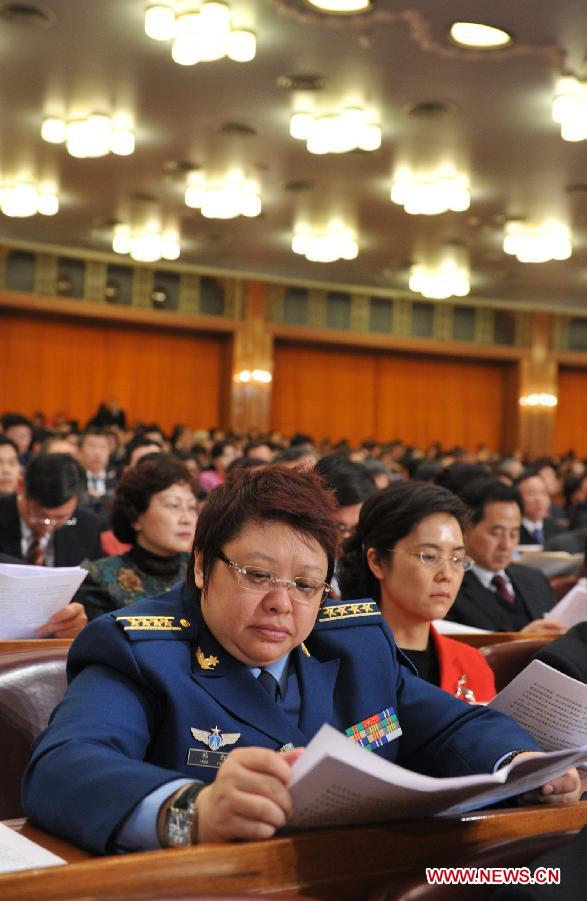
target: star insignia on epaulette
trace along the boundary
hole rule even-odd
[[[213,655],[206,656],[200,647],[198,646],[196,653],[196,659],[201,669],[206,670],[213,670],[217,666],[219,662],[219,658]]]

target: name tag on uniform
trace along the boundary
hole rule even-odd
[[[240,733],[222,733],[217,725],[209,731],[200,729],[193,727],[190,730],[193,737],[198,741],[208,746],[206,750],[202,750],[194,748],[188,748],[187,765],[198,766],[213,768],[218,768],[224,761],[229,754],[226,752],[221,752],[218,750],[224,746],[235,744],[240,737]]]
[[[188,750],[187,764],[191,766],[197,766],[211,768],[219,768],[220,766],[228,756],[228,752],[217,752],[192,748]]]

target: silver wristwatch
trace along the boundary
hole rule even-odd
[[[196,816],[195,806],[197,797],[201,790],[206,787],[206,783],[199,783],[186,786],[176,798],[168,809],[166,815],[164,834],[166,846],[177,847],[192,845],[192,832]]]

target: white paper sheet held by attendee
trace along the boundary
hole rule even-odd
[[[433,620],[433,625],[438,633],[447,635],[456,634],[491,634],[486,630],[442,619],[437,620]]]
[[[587,620],[587,589],[583,583],[586,581],[583,578],[579,583],[574,586],[552,609],[545,614],[545,618],[553,619],[570,628],[580,622]]]
[[[516,677],[487,705],[508,715],[529,731],[544,750],[549,751],[577,747],[587,743],[587,684],[574,679],[541,661],[534,660]]]
[[[0,640],[32,638],[36,637],[36,629],[45,624],[52,615],[68,604],[87,575],[87,571],[80,567],[65,567],[55,568],[14,564],[0,564]]]
[[[495,773],[449,778],[438,778],[421,775],[398,766],[357,745],[348,738],[328,725],[323,725],[311,741],[303,755],[295,762],[290,786],[295,812],[291,825],[295,828],[353,824],[441,814],[458,814],[531,790],[560,775],[586,757],[587,747],[541,755],[511,764]]]
[[[12,872],[40,867],[46,867],[64,865],[66,861],[49,851],[36,844],[0,822],[0,873]]]

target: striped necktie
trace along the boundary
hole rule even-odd
[[[45,562],[45,550],[41,543],[41,535],[33,532],[26,556],[25,561],[28,565],[37,565],[42,566]]]

